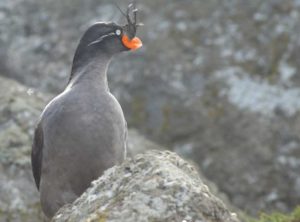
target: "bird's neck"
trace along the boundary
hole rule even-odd
[[[70,78],[67,87],[72,87],[76,85],[86,85],[89,87],[95,85],[97,85],[97,89],[98,88],[102,90],[109,90],[107,80],[107,70],[110,63],[111,58],[109,57],[101,57],[101,59],[95,59],[89,62],[83,66],[75,69],[72,66],[72,70]]]

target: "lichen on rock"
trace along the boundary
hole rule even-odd
[[[0,77],[0,164],[0,221],[27,222],[36,222],[41,221],[43,217],[40,209],[38,193],[31,174],[30,155],[32,135],[34,127],[42,108],[46,102],[48,96],[34,92],[28,88],[19,84],[15,81]]]
[[[174,153],[167,151],[148,151],[124,162],[121,166],[116,166],[106,171],[103,176],[93,182],[91,187],[79,198],[72,205],[67,205],[60,210],[53,219],[52,222],[73,221],[108,221],[112,222],[117,221],[129,222],[136,221],[142,222],[153,221],[190,221],[207,222],[211,221],[234,222],[238,220],[235,214],[231,213],[219,199],[212,195],[207,186],[203,183],[195,169],[187,162]]]

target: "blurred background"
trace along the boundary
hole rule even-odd
[[[205,177],[214,183],[233,205],[249,215],[256,216],[261,212],[291,212],[300,202],[300,21],[300,0],[253,0],[249,1],[237,0],[165,0],[139,0],[138,5],[140,9],[139,20],[145,25],[137,31],[144,44],[142,49],[133,53],[125,53],[114,58],[109,69],[109,86],[122,105],[129,127],[145,137],[195,162]],[[35,221],[31,217],[37,213],[38,197],[32,179],[29,160],[31,141],[35,123],[48,100],[63,90],[67,82],[75,49],[82,34],[95,21],[112,21],[123,24],[125,20],[111,0],[0,0],[0,221]],[[114,0],[124,10],[130,1]]]

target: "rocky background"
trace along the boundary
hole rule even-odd
[[[130,128],[135,128],[146,137],[177,152],[184,157],[192,159],[199,167],[205,176],[217,184],[220,190],[225,193],[233,204],[252,216],[262,211],[291,211],[300,201],[300,56],[300,0],[253,0],[249,1],[235,0],[212,1],[193,0],[179,1],[139,0],[140,20],[146,25],[138,31],[144,43],[143,49],[133,53],[120,55],[114,59],[109,70],[109,80],[111,90],[119,100],[124,110]],[[18,185],[22,177],[23,164],[29,167],[28,156],[34,122],[46,102],[63,89],[67,81],[74,51],[81,35],[91,23],[101,20],[120,22],[124,20],[112,2],[108,0],[66,0],[62,1],[46,0],[0,0],[0,75],[13,79],[24,85],[23,87],[11,80],[1,77],[0,156],[1,165],[0,171],[9,172],[8,176],[1,174],[1,181],[10,181],[0,185],[0,209],[8,209],[12,206],[6,206],[8,195],[22,199],[22,194],[14,191],[14,184]],[[116,1],[122,8],[126,7],[127,1]],[[30,98],[36,95],[40,98],[31,103]],[[16,91],[9,93],[13,87]],[[14,207],[21,203],[16,201]]]

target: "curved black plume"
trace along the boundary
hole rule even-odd
[[[133,1],[133,2],[129,4],[127,8],[126,13],[125,13],[120,9],[118,5],[116,5],[122,14],[126,17],[127,21],[127,23],[123,28],[124,31],[130,39],[134,38],[136,36],[137,28],[138,27],[144,25],[140,23],[137,23],[137,16],[138,10],[136,7],[136,1]],[[134,14],[131,17],[130,13]]]

